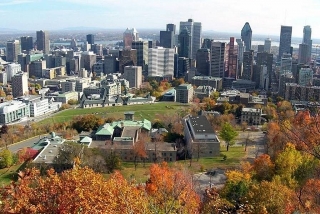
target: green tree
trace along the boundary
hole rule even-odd
[[[0,168],[5,168],[10,167],[13,163],[13,155],[10,150],[6,149],[5,149],[0,152]]]
[[[112,151],[106,158],[105,160],[107,169],[109,173],[113,173],[116,170],[120,170],[122,169],[121,164],[121,160],[119,156],[114,152]]]
[[[227,146],[227,152],[229,148],[229,146],[234,144],[234,141],[235,139],[238,135],[237,131],[235,131],[235,130],[230,123],[226,122],[228,123],[224,123],[220,132],[220,137],[226,142]]]
[[[76,117],[72,120],[71,125],[72,123],[72,128],[78,131],[78,133],[82,132],[83,131],[97,130],[99,126],[103,124],[103,120],[99,117],[96,116],[92,114],[87,114],[89,115],[79,116]]]

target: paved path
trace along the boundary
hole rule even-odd
[[[38,135],[40,136],[33,137],[29,139],[27,139],[11,145],[8,145],[8,149],[12,152],[15,153],[21,149],[23,148],[30,147],[36,142],[38,142],[39,139],[45,137],[45,136],[49,137],[49,135],[40,135],[42,136]],[[1,147],[0,149],[1,151]]]

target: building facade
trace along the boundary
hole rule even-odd
[[[242,108],[241,113],[241,123],[247,122],[246,123],[249,125],[260,125],[261,123],[261,119],[262,111],[261,109],[253,108]]]
[[[11,62],[17,62],[18,60],[18,56],[21,52],[21,50],[20,41],[18,40],[11,40],[13,41],[8,41],[6,47],[6,61]]]
[[[245,47],[245,51],[250,51],[251,49],[252,34],[252,30],[249,23],[247,22],[246,22],[241,31],[241,38],[244,43]]]
[[[156,47],[158,48],[150,48],[148,51],[148,76],[152,77],[153,76],[173,76],[174,74],[174,58],[175,50],[173,49],[166,48],[160,47]]]
[[[291,52],[291,44],[292,30],[292,26],[281,26],[280,39],[279,50],[278,61],[280,61],[283,55]]]
[[[224,77],[224,72],[225,64],[224,66],[225,58],[225,53],[226,43],[218,42],[214,42],[212,43],[211,52],[211,72],[209,76],[217,77],[222,78]]]
[[[49,35],[47,31],[43,31],[41,30],[36,32],[37,42],[37,50],[42,50],[44,54],[49,54],[50,50],[50,46]]]
[[[183,103],[187,103],[191,102],[193,97],[194,91],[193,86],[190,84],[182,84],[175,88],[176,90],[176,102]]]
[[[132,88],[140,88],[142,83],[142,67],[140,66],[126,66],[124,69],[124,71],[123,78],[129,81],[129,87]]]
[[[190,34],[191,38],[191,44],[190,49],[191,57],[192,59],[196,59],[197,50],[200,49],[201,45],[201,35],[202,29],[201,22],[194,22],[193,19],[188,19],[188,21],[186,22],[180,22],[180,29],[179,27],[180,32],[186,28],[187,28]]]
[[[22,96],[29,94],[28,87],[28,78],[27,73],[21,72],[12,77],[12,94],[14,98]]]
[[[7,124],[18,121],[19,120],[26,117],[29,117],[29,106],[21,101],[11,100],[13,101],[5,102],[0,104],[0,124]]]

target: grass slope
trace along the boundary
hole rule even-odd
[[[147,119],[153,121],[158,115],[169,114],[175,114],[189,106],[187,105],[181,104],[173,102],[158,102],[160,103],[148,104],[133,105],[125,106],[111,106],[105,107],[93,108],[81,109],[83,108],[71,109],[65,110],[56,114],[51,117],[38,122],[39,125],[43,125],[51,123],[59,123],[64,122],[71,121],[73,117],[86,114],[96,114],[96,115],[104,118],[113,117],[117,119],[119,118],[123,119],[123,113],[129,111],[135,111],[135,119],[139,120],[140,119]]]

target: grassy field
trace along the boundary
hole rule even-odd
[[[129,111],[135,111],[135,119],[139,120],[140,119],[147,119],[153,121],[158,115],[169,114],[176,114],[187,107],[188,105],[181,104],[173,102],[158,102],[160,103],[148,104],[133,105],[125,106],[112,106],[96,108],[90,108],[84,109],[80,108],[74,109],[68,109],[56,114],[51,117],[38,122],[39,125],[43,125],[51,123],[57,123],[64,122],[72,120],[73,117],[86,114],[96,114],[96,115],[104,118],[113,117],[117,119],[119,118],[123,119],[123,113]]]
[[[189,170],[193,173],[197,173],[201,171],[201,169],[207,170],[215,168],[228,169],[233,169],[239,167],[241,161],[245,160],[246,156],[246,152],[244,151],[244,147],[230,147],[228,152],[225,147],[221,147],[221,156],[217,157],[207,158],[200,158],[199,160],[193,159],[190,167],[190,160],[183,160],[175,162],[170,164],[170,166],[175,167],[180,167],[185,168]],[[148,178],[148,168],[153,163],[146,163],[145,168],[142,163],[139,163],[136,171],[134,168],[134,164],[130,162],[123,162],[123,169],[120,171],[125,178],[130,179],[134,178],[138,182],[145,182]],[[227,159],[223,161],[222,155],[226,155]]]
[[[11,166],[10,168],[0,169],[0,186],[8,184],[14,179],[17,174],[17,170],[20,168],[21,164],[19,164],[17,165]]]

